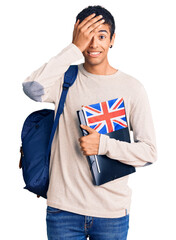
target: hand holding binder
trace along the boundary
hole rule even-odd
[[[80,137],[79,139],[81,147],[82,147],[82,145],[84,146],[84,149],[83,149],[86,154],[84,155],[91,155],[98,154],[99,144],[100,139],[100,135],[97,131],[86,125],[82,125],[81,123],[80,127],[81,127],[84,132],[85,130],[85,134],[88,135],[90,134],[90,136],[86,137],[88,136]],[[81,143],[85,143],[83,144]]]
[[[83,106],[82,105],[82,109],[77,111],[77,113],[80,124],[87,125],[101,134],[107,134],[110,138],[114,138],[121,141],[131,142],[129,133],[128,126],[123,98],[117,98],[106,101],[89,105]],[[104,155],[90,155],[92,156],[87,156],[87,158],[93,178],[94,185],[100,185],[102,184],[132,173],[136,171],[135,167],[122,163],[116,159],[112,159]],[[87,131],[81,128],[83,136],[87,135]]]

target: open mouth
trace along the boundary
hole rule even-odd
[[[88,55],[92,57],[97,57],[102,53],[99,51],[90,51],[92,52],[87,51]]]

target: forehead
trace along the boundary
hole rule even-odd
[[[107,24],[102,24],[102,26],[101,26],[99,31],[97,31],[101,33],[102,32],[103,33],[110,34],[110,32],[109,25]]]

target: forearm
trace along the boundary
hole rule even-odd
[[[47,101],[54,102],[55,98],[54,94],[55,88],[55,86],[59,87],[59,82],[63,78],[64,74],[72,63],[82,58],[84,56],[83,55],[79,48],[72,43],[71,43],[58,54],[50,59],[49,61],[36,70],[29,76],[24,80],[22,84],[23,86],[23,90],[27,96],[36,101]]]
[[[154,142],[144,139],[142,139],[138,138],[138,142],[129,143],[127,142],[121,141],[111,138],[107,135],[101,134],[100,138],[99,153],[97,154],[106,155],[110,158],[114,159],[126,164],[131,165],[135,167],[139,167],[147,165],[156,161],[157,160],[157,156],[156,145]]]

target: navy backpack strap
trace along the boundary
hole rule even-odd
[[[70,66],[66,72],[65,72],[64,76],[64,80],[62,93],[60,99],[60,100],[57,111],[56,116],[54,121],[53,126],[51,133],[49,142],[47,152],[47,159],[49,159],[50,155],[51,147],[55,132],[59,121],[60,115],[61,115],[63,111],[64,105],[68,91],[69,87],[73,84],[76,79],[78,71],[78,65],[70,65]]]

